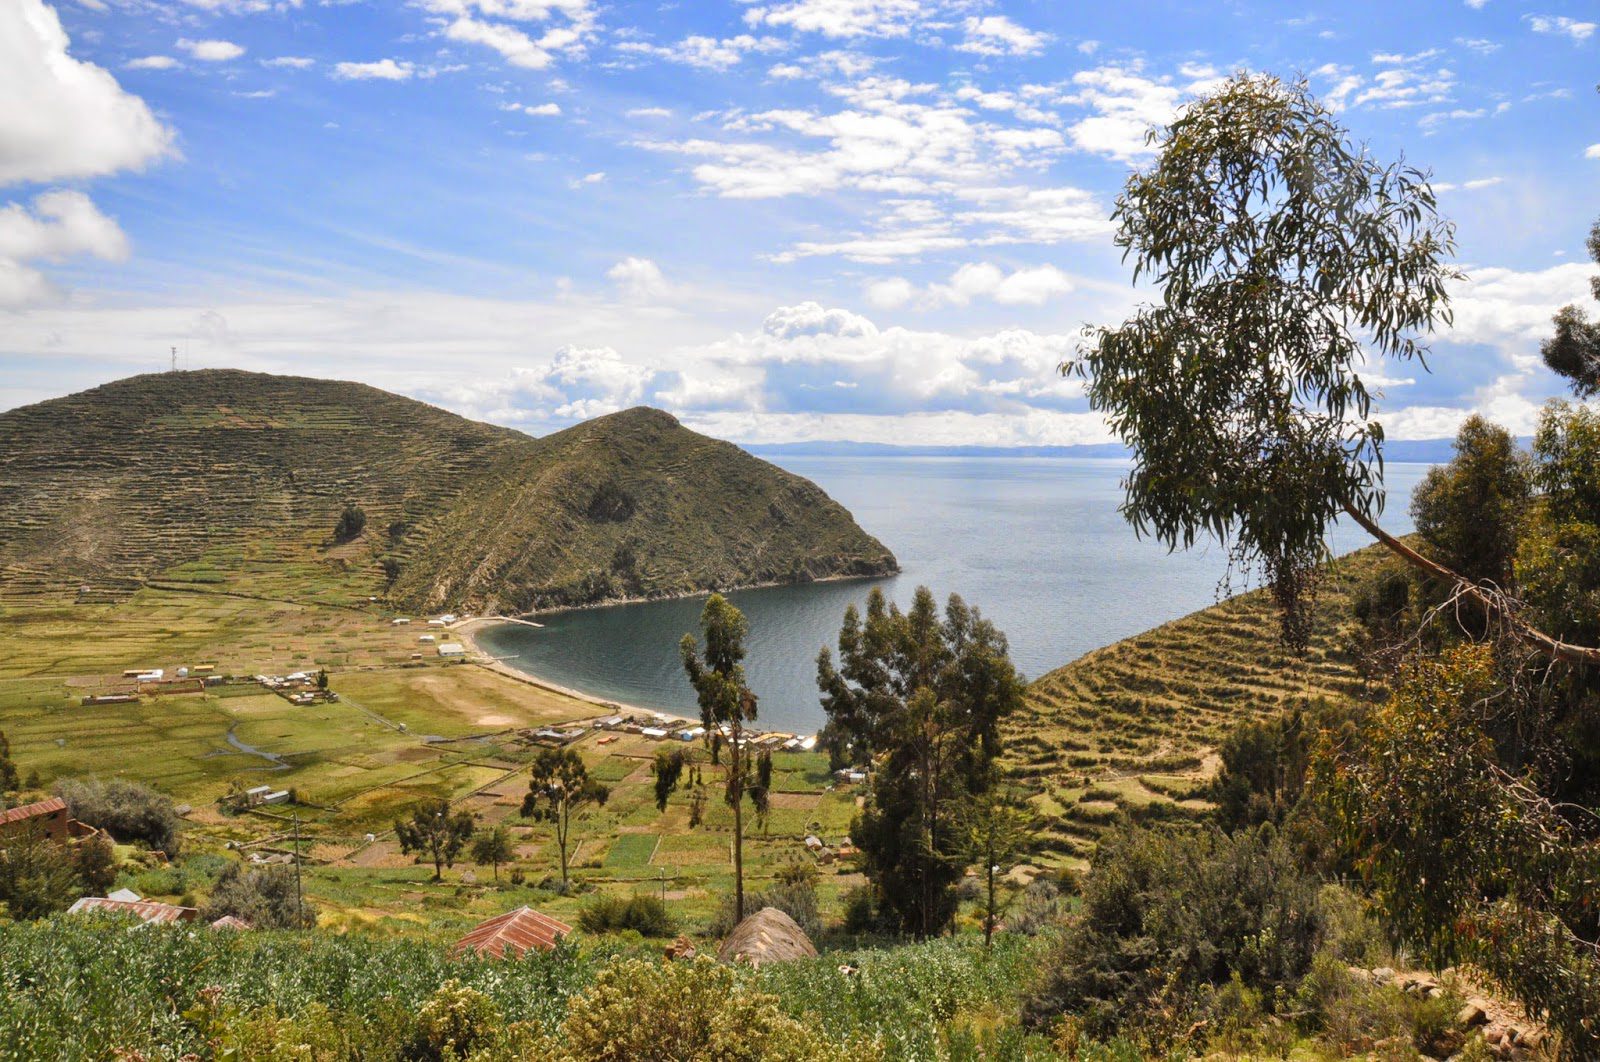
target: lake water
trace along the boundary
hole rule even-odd
[[[1172,555],[1155,542],[1138,539],[1117,512],[1126,461],[1057,458],[787,457],[774,462],[815,482],[853,513],[860,525],[894,551],[904,570],[898,577],[741,591],[728,595],[749,617],[747,677],[760,698],[758,726],[809,733],[824,722],[815,687],[815,659],[820,646],[834,644],[846,605],[863,602],[874,584],[905,606],[918,585],[928,585],[942,603],[949,593],[959,593],[1008,635],[1013,660],[1029,679],[1093,650],[1214,603],[1228,563],[1224,549],[1211,545]],[[479,635],[483,648],[511,665],[550,681],[620,702],[693,716],[698,712],[677,654],[681,635],[696,630],[703,597],[555,613],[538,617],[543,628],[505,624]],[[1395,534],[1410,531],[1409,497],[1428,465],[1391,463],[1385,468],[1389,494],[1384,525]],[[1337,553],[1371,541],[1354,526],[1339,526],[1331,538]]]

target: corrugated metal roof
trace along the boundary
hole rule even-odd
[[[486,956],[518,958],[530,949],[551,950],[559,939],[572,931],[572,927],[525,906],[482,922],[452,947],[452,957],[458,957],[470,951]]]
[[[46,800],[6,810],[0,812],[0,825],[5,825],[66,810],[67,806],[64,800],[58,797],[52,797]]]
[[[173,923],[193,920],[199,914],[196,908],[178,906],[152,901],[123,901],[100,897],[84,897],[74,903],[67,913],[102,913],[132,915],[147,923]]]
[[[210,923],[210,929],[217,930],[251,931],[253,927],[250,923],[235,916],[225,915]]]

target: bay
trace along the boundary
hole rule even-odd
[[[1214,544],[1171,555],[1157,542],[1139,539],[1118,512],[1124,459],[984,457],[792,457],[774,462],[816,483],[852,512],[860,524],[894,551],[904,571],[896,577],[738,591],[728,595],[749,618],[747,676],[759,698],[760,728],[810,733],[824,722],[814,682],[817,650],[833,645],[847,604],[862,604],[874,585],[905,606],[918,585],[927,585],[942,603],[949,593],[959,593],[1007,634],[1013,659],[1028,678],[1037,677],[1087,652],[1216,603],[1228,567],[1226,551]],[[502,662],[548,681],[621,703],[693,716],[698,710],[679,661],[677,644],[684,633],[695,631],[704,597],[551,613],[539,616],[540,628],[506,624],[481,632],[479,644]],[[1396,533],[1410,532],[1409,497],[1430,465],[1389,463],[1385,528]],[[1356,527],[1340,524],[1330,538],[1336,553],[1359,548],[1371,541]]]

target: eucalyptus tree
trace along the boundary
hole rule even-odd
[[[581,808],[604,805],[610,797],[610,788],[589,776],[585,762],[578,752],[569,748],[545,748],[533,761],[528,791],[523,798],[521,815],[550,822],[553,826],[559,852],[563,893],[569,888],[569,852],[573,817]]]
[[[1556,333],[1542,344],[1541,353],[1547,366],[1568,380],[1575,394],[1582,400],[1600,394],[1600,321],[1591,322],[1583,311],[1576,306],[1570,305],[1561,310],[1555,318]],[[1600,219],[1590,229],[1587,246],[1591,258],[1600,265]],[[1600,275],[1591,279],[1591,290],[1595,299],[1600,302]]]
[[[757,718],[757,697],[746,684],[743,663],[748,623],[741,611],[720,594],[710,595],[699,619],[705,644],[703,655],[693,634],[685,634],[679,648],[686,675],[696,692],[706,739],[714,749],[726,744],[728,751],[724,797],[734,816],[735,923],[744,919],[743,842],[743,801],[748,792],[760,807],[766,795],[752,776],[754,759],[744,736],[744,726]],[[658,804],[663,804],[673,785],[665,785],[657,789]]]

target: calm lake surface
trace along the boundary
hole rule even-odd
[[[1138,540],[1120,516],[1122,460],[1053,458],[789,457],[774,462],[815,482],[853,513],[860,525],[894,551],[904,570],[898,577],[743,591],[728,595],[750,619],[746,673],[760,700],[759,727],[809,733],[824,722],[815,687],[815,659],[820,646],[834,644],[846,605],[862,602],[875,584],[904,607],[918,585],[928,585],[940,601],[957,592],[1007,633],[1014,661],[1028,678],[1037,677],[1090,651],[1215,603],[1227,567],[1225,551],[1213,544],[1173,555],[1155,542]],[[538,617],[543,628],[506,624],[481,632],[480,644],[504,662],[552,682],[621,702],[694,716],[698,710],[677,655],[682,634],[696,630],[703,597],[548,614]],[[1429,465],[1389,463],[1385,528],[1396,533],[1409,532],[1409,496]],[[1369,543],[1358,527],[1339,526],[1332,537],[1336,553]]]

